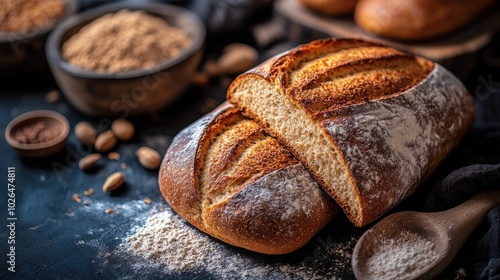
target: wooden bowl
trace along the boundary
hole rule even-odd
[[[6,142],[21,155],[27,157],[45,157],[55,154],[63,149],[66,144],[70,129],[69,123],[66,117],[54,111],[44,110],[36,110],[20,115],[11,121],[6,128],[5,133]],[[20,130],[38,123],[43,122],[46,129],[50,129],[56,132],[52,138],[48,140],[35,143],[25,143],[19,140],[16,135]]]
[[[159,111],[174,101],[184,90],[190,82],[201,60],[206,33],[204,25],[198,16],[186,9],[171,5],[156,3],[124,3],[107,4],[68,18],[55,28],[49,37],[46,46],[46,52],[50,68],[63,93],[72,105],[85,114],[96,117],[124,117],[150,114]],[[62,58],[61,49],[65,41],[91,21],[105,14],[118,12],[123,9],[133,10],[140,10],[157,17],[161,18],[186,33],[191,40],[191,44],[176,57],[159,63],[151,69],[135,70],[113,73],[106,73],[87,70],[73,65]]]

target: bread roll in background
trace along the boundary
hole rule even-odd
[[[412,194],[425,178],[431,174],[466,132],[473,121],[474,111],[473,100],[462,83],[452,74],[441,66],[425,59],[404,53],[377,43],[351,39],[324,39],[305,44],[268,60],[259,66],[237,77],[230,86],[227,97],[245,115],[257,122],[291,151],[304,165],[327,193],[333,197],[354,225],[363,226],[373,221]]]
[[[331,16],[336,16],[352,14],[354,11],[356,4],[358,0],[299,0],[300,3],[309,9],[313,10],[313,11],[324,15]]]
[[[433,38],[456,30],[469,22],[476,17],[495,1],[491,0],[443,0],[439,1],[431,0],[359,0],[355,10],[355,20],[358,25],[368,32],[387,37],[404,40],[420,40]]]
[[[191,224],[206,233],[229,244],[265,254],[283,254],[291,252],[303,246],[339,212],[339,208],[314,180],[302,165],[282,146],[273,138],[266,134],[262,128],[253,121],[243,116],[232,105],[225,103],[180,132],[174,139],[163,160],[159,175],[160,190],[170,206]]]

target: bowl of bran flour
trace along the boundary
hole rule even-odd
[[[43,73],[48,68],[45,56],[44,48],[47,37],[54,27],[65,18],[77,12],[78,8],[78,0],[18,0],[14,1],[4,0],[0,0],[0,75],[5,76]]]
[[[203,52],[206,33],[203,23],[195,14],[183,8],[171,5],[158,3],[117,3],[98,7],[68,18],[59,24],[49,36],[45,49],[50,68],[55,79],[67,99],[76,109],[89,116],[102,117],[106,116],[125,117],[156,113],[172,103],[182,94],[190,82],[200,62]]]

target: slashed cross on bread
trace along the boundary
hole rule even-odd
[[[416,57],[376,43],[352,39],[324,39],[303,45],[270,59],[259,66],[236,78],[229,88],[227,98],[244,114],[257,122],[271,135],[277,139],[298,158],[329,195],[333,197],[356,227],[368,224],[412,194],[416,188],[438,165],[458,142],[472,123],[474,112],[473,100],[461,82],[443,67],[420,57]]]
[[[294,158],[291,153],[271,137],[255,122],[245,117],[232,105],[225,103],[213,111],[181,131],[174,139],[166,154],[161,167],[159,177],[160,190],[171,207],[195,227],[212,236],[232,245],[267,254],[283,254],[291,252],[303,246],[339,212],[338,207],[314,180],[299,161]]]

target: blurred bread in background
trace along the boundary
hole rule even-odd
[[[473,20],[495,3],[495,0],[408,0],[402,1],[396,0],[295,0],[307,9],[319,15],[333,17],[347,15],[353,15],[353,21],[364,31],[378,36],[405,41],[414,41],[432,39],[455,32]]]
[[[433,38],[456,30],[469,22],[476,17],[495,1],[493,0],[444,0],[440,1],[430,0],[408,0],[404,1],[396,0],[359,0],[355,10],[355,20],[358,25],[368,32],[387,37],[403,40],[420,40]]]
[[[299,0],[303,5],[312,10],[316,12],[320,13],[324,15],[333,16],[352,14],[354,11],[357,1],[358,0]]]

